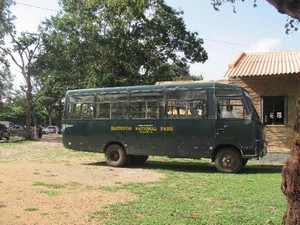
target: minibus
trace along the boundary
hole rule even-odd
[[[176,84],[154,85],[119,87],[71,90],[66,92],[63,116],[63,143],[66,148],[77,150],[104,153],[106,162],[109,166],[120,167],[129,164],[140,164],[145,162],[149,156],[166,156],[172,158],[190,158],[194,159],[207,158],[211,159],[218,171],[228,173],[235,173],[241,170],[248,160],[254,158],[259,159],[267,154],[263,125],[251,101],[249,93],[244,89],[238,86],[213,82],[196,82],[187,84]]]

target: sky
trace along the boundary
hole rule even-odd
[[[253,7],[254,0],[243,1],[237,1],[234,14],[232,4],[225,4],[221,6],[219,11],[215,11],[211,4],[211,0],[164,0],[167,4],[177,10],[185,12],[182,16],[189,31],[198,33],[199,37],[204,40],[204,47],[208,54],[208,59],[204,64],[198,63],[190,65],[190,72],[194,75],[202,75],[205,80],[213,80],[222,79],[228,67],[228,65],[239,52],[260,52],[277,51],[300,50],[300,24],[299,31],[286,35],[284,27],[288,16],[278,13],[276,9],[264,0],[257,0],[257,7]],[[17,18],[15,22],[17,31],[28,31],[35,32],[42,21],[56,14],[59,9],[58,0],[16,0],[16,5],[11,8],[12,12]]]

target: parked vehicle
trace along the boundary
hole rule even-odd
[[[49,134],[50,132],[48,128],[49,127],[42,127],[42,133],[45,134]]]
[[[20,125],[13,125],[8,128],[8,129],[10,133],[10,134],[14,134],[18,135],[20,134],[24,134],[26,131],[25,127],[24,127]]]
[[[105,154],[106,164],[117,167],[125,165],[126,163],[137,164],[145,162],[149,155],[167,156],[173,158],[209,158],[214,162],[217,169],[222,172],[237,172],[246,164],[248,160],[254,158],[258,159],[266,154],[266,145],[264,133],[264,127],[251,101],[250,96],[246,90],[238,86],[216,83],[195,83],[193,84],[157,85],[76,90],[71,90],[66,93],[65,104],[63,115],[63,143],[65,147],[76,150],[101,152]],[[229,118],[222,111],[231,110],[233,115]]]
[[[48,126],[47,128],[49,131],[49,133],[57,133],[58,127],[56,126]]]
[[[10,138],[10,134],[6,126],[5,125],[0,123],[0,140],[3,140],[1,139],[6,138],[8,141]]]

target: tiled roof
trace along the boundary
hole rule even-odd
[[[224,76],[225,77],[250,76],[276,75],[283,74],[289,74],[300,73],[300,50],[298,51],[267,52],[261,53],[245,53],[243,52],[238,54],[234,59],[228,66],[228,69]]]

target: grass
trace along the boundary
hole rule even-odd
[[[28,161],[42,163],[62,163],[68,166],[72,166],[72,159],[77,159],[88,158],[92,160],[96,158],[94,157],[100,155],[98,153],[88,152],[72,151],[68,149],[63,148],[63,147],[52,149],[30,148],[31,144],[37,141],[20,141],[22,142],[2,143],[1,142],[0,147],[3,147],[4,150],[0,149],[0,163],[7,163],[19,161],[24,161],[25,158]],[[28,146],[29,149],[25,151],[18,148],[19,146],[24,148]],[[15,149],[8,151],[6,152],[5,147],[10,147]]]
[[[65,189],[70,190],[74,190],[80,187],[82,187],[82,184],[76,182],[72,182],[64,184],[52,183],[47,183],[39,181],[33,183],[33,186],[40,187],[41,187],[44,189],[40,191],[40,193],[45,194],[51,197],[52,196],[57,196],[62,195],[63,190]]]
[[[38,181],[39,182],[36,182],[32,185],[35,186],[41,186],[49,188],[59,189],[60,188],[64,188],[64,185],[53,183],[46,183]]]
[[[30,144],[32,141],[28,140],[21,140],[23,141],[8,142],[4,142],[0,144],[0,146],[5,147],[19,146],[22,145]]]
[[[24,211],[29,212],[39,211],[38,210],[37,208],[27,208],[25,209],[24,210]]]
[[[158,158],[143,165],[145,169],[154,169],[166,174],[166,178],[159,182],[149,184],[133,183],[120,187],[140,196],[135,200],[114,205],[105,210],[90,213],[91,218],[97,218],[105,224],[111,225],[124,224],[122,225],[161,224],[183,225],[188,224],[219,225],[246,224],[250,225],[267,224],[281,224],[283,213],[285,209],[285,199],[280,190],[281,174],[281,166],[266,166],[253,164],[247,167],[239,174],[225,174],[217,173],[215,169],[205,161],[198,162],[186,160],[172,160],[165,162],[163,158]],[[111,191],[112,196],[115,190]]]

